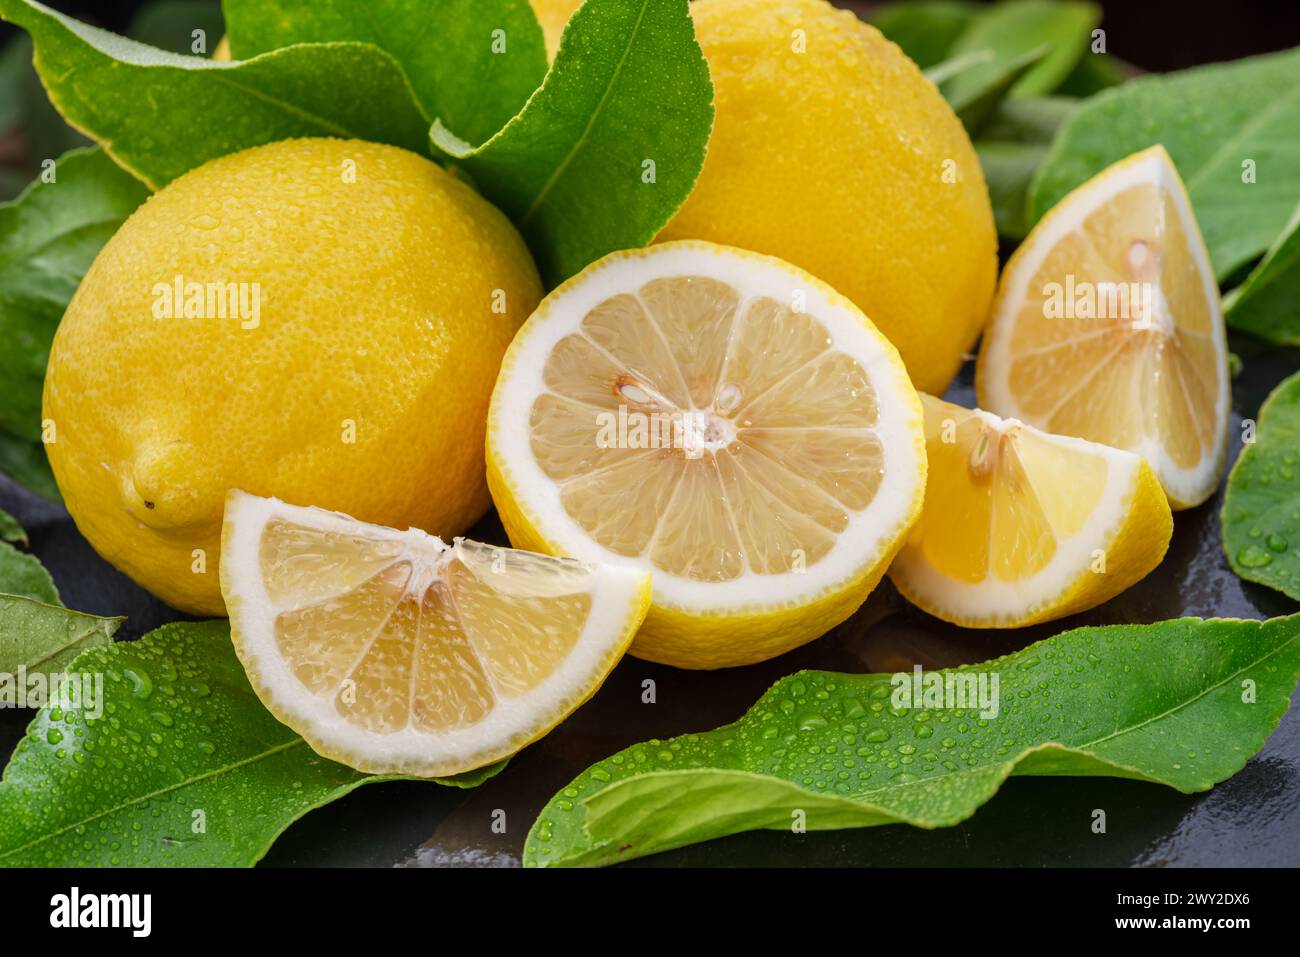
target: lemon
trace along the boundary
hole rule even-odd
[[[1079,439],[1048,434],[1023,424],[923,395],[929,476],[923,511],[888,574],[901,593],[930,614],[966,627],[1017,627],[1056,619],[1096,606],[1131,586],[1160,564],[1170,542],[1173,523],[1168,503],[1150,467],[1137,455]]]
[[[879,580],[921,507],[926,469],[921,408],[895,349],[851,302],[798,268],[770,257],[700,242],[683,241],[609,255],[553,291],[524,325],[505,356],[488,418],[488,480],[503,523],[517,547],[654,572],[654,604],[630,652],[638,657],[688,668],[716,668],[762,661],[819,636],[855,611]]]
[[[503,350],[540,297],[539,279],[523,242],[501,213],[430,161],[397,148],[358,141],[300,139],[267,145],[212,161],[155,193],[120,229],[95,259],[57,331],[48,365],[43,412],[55,432],[47,450],[68,508],[86,538],[105,558],[171,605],[200,615],[224,613],[217,572],[223,506],[229,488],[343,510],[364,520],[452,535],[470,526],[490,506],[482,461],[486,409]]]
[[[918,390],[941,393],[953,378],[985,322],[996,279],[996,235],[989,197],[977,157],[960,121],[915,64],[871,26],[821,0],[699,0],[690,6],[715,89],[716,118],[703,170],[691,195],[661,234],[662,239],[702,239],[777,256],[807,270],[852,300],[897,347]]]
[[[1084,438],[1141,454],[1152,467],[1175,509],[1204,502],[1215,490],[1226,463],[1230,394],[1225,328],[1214,274],[1184,186],[1168,154],[1159,145],[1114,164],[1061,200],[1037,225],[1006,265],[976,369],[979,405],[1001,415],[1014,417],[1048,431]]]
[[[368,773],[446,776],[476,768],[510,755],[547,732],[594,693],[625,650],[650,603],[650,576],[624,568],[606,568],[456,539],[450,544],[417,529],[402,531],[360,522],[342,514],[253,496],[232,490],[225,511],[221,573],[234,644],[256,693],[271,712],[305,738],[318,753]]]

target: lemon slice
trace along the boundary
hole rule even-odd
[[[402,531],[360,522],[342,514],[232,491],[227,499],[221,552],[221,580],[235,648],[260,699],[274,715],[305,738],[318,753],[366,772],[445,777],[508,757],[556,725],[595,692],[628,646],[650,603],[650,577],[633,569],[600,567],[457,539],[450,545],[415,528]]]
[[[923,496],[925,458],[920,405],[896,351],[852,303],[809,275],[777,259],[701,242],[676,242],[608,256],[552,292],[527,322],[507,352],[490,407],[488,429],[489,485],[510,538],[518,546],[654,572],[654,603],[630,653],[681,667],[715,668],[761,661],[815,638],[853,613],[877,583],[916,516]]]
[[[1152,466],[1175,509],[1197,505],[1212,494],[1225,465],[1230,394],[1226,342],[1217,284],[1184,187],[1164,148],[1157,146],[1121,160],[1069,194],[1044,217],[1006,265],[979,358],[977,378],[979,405],[1001,415],[1014,417],[1050,432],[1081,437],[1138,453]]]
[[[1172,518],[1168,502],[1151,468],[1135,454],[1075,438],[1055,435],[978,410],[972,411],[923,395],[929,474],[924,510],[889,572],[891,579],[905,597],[936,617],[968,627],[1015,627],[1056,619],[1100,604],[1137,582],[1160,563],[1172,537]]]

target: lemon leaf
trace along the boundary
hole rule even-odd
[[[46,707],[37,713],[0,781],[0,866],[91,866],[115,864],[161,866],[250,866],[262,857],[278,835],[300,816],[365,784],[388,779],[363,774],[317,756],[300,737],[274,719],[259,703],[234,653],[226,621],[167,624],[138,640],[89,649],[67,667],[70,676],[102,677],[102,696],[86,695],[80,708]],[[501,769],[496,765],[440,783],[472,787]]]
[[[26,533],[18,521],[6,512],[0,509],[0,541],[25,545],[29,542]]]
[[[1285,230],[1246,280],[1224,300],[1225,320],[1233,327],[1271,342],[1288,345],[1300,345],[1300,206],[1297,207]]]
[[[804,825],[809,831],[902,822],[927,828],[955,825],[972,815],[1012,775],[1095,775],[1129,778],[1167,785],[1185,793],[1205,790],[1239,771],[1278,725],[1300,676],[1300,615],[1266,621],[1180,619],[1145,625],[1073,629],[991,662],[933,672],[945,682],[997,682],[998,693],[965,710],[910,706],[894,696],[901,681],[910,686],[914,675],[797,673],[778,682],[738,721],[715,731],[638,744],[589,768],[547,804],[527,837],[524,860],[528,866],[608,864],[747,830]]]
[[[1028,233],[1027,214],[1028,190],[1056,129],[1078,107],[1078,101],[1064,97],[1038,97],[1023,96],[1003,99],[980,128],[980,136],[974,143],[990,194],[999,235],[1014,240],[1023,239]]]
[[[934,0],[934,2],[895,2],[884,5],[870,16],[870,22],[879,29],[884,36],[898,45],[907,56],[924,70],[946,60],[950,50],[975,17],[981,6],[964,0]]]
[[[120,617],[107,618],[73,611],[56,604],[8,594],[0,594],[0,675],[16,676],[21,668],[28,675],[39,673],[46,675],[59,674],[82,652],[96,646],[108,644],[124,619]],[[14,704],[15,688],[0,683],[0,700],[10,706]]]
[[[964,55],[982,52],[988,54],[983,64],[956,77],[944,94],[951,100],[965,101],[987,87],[1018,64],[1028,63],[1022,74],[1015,78],[1010,87],[1011,95],[1039,95],[1053,92],[1071,73],[1089,49],[1090,33],[1100,20],[1100,11],[1094,4],[1082,2],[1054,2],[1050,0],[1020,0],[1016,2],[994,4],[981,11],[950,49],[948,56],[955,59]]]
[[[1264,252],[1282,232],[1300,197],[1300,127],[1294,120],[1300,109],[1300,48],[1288,51],[1133,80],[1092,97],[1064,124],[1038,173],[1031,192],[1030,215],[1035,221],[1074,188],[1119,159],[1160,143],[1171,155],[1185,183],[1220,282]]]
[[[282,139],[304,136],[328,136],[378,141],[421,152],[426,149],[429,118],[422,113],[404,73],[390,54],[366,43],[301,44],[240,62],[223,62],[161,51],[66,17],[31,0],[0,0],[0,15],[30,32],[36,44],[35,64],[52,102],[67,121],[103,144],[117,162],[155,190],[212,158]]]
[[[15,201],[0,206],[0,384],[0,428],[31,443],[40,441],[42,388],[51,342],[64,310],[100,248],[148,194],[144,187],[97,149],[78,149],[65,154]],[[43,449],[34,452],[44,458]]]
[[[317,0],[310,4],[280,0],[225,0],[224,7],[232,53],[240,60],[297,43],[366,41],[390,53],[404,70],[427,115],[437,117],[467,140],[480,143],[512,118],[543,79],[548,65],[541,29],[527,0],[345,0]]]
[[[1229,563],[1239,577],[1269,586],[1300,601],[1300,404],[1300,372],[1279,383],[1260,408],[1254,441],[1246,444],[1230,474],[1220,515],[1223,544]]]
[[[55,605],[61,604],[58,591],[49,573],[35,556],[19,551],[7,542],[0,542],[0,597],[5,595],[22,596]]]
[[[487,141],[478,146],[440,118],[429,133],[434,146],[463,165],[483,192],[513,219],[533,250],[545,281],[556,284],[610,251],[644,245],[653,239],[686,199],[701,170],[713,119],[712,84],[685,0],[604,0],[582,5],[568,23],[549,73],[521,111]]]
[[[974,144],[989,192],[999,235],[1016,241],[1027,236],[1026,213],[1027,191],[1033,175],[1046,152],[1046,147],[1036,144],[978,140]]]

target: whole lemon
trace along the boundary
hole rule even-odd
[[[106,559],[172,606],[199,614],[224,614],[218,576],[223,503],[229,488],[344,511],[364,521],[454,535],[471,525],[489,506],[483,450],[487,406],[504,349],[541,297],[539,278],[526,246],[504,216],[474,191],[425,158],[397,148],[359,141],[298,138],[212,160],[160,190],[133,214],[98,255],[65,314],[52,346],[42,411],[54,434],[46,449],[68,508],[86,538]]]
[[[996,280],[996,235],[989,197],[977,157],[960,121],[915,64],[871,26],[821,0],[699,0],[690,6],[715,87],[716,119],[704,167],[695,189],[659,239],[702,239],[774,255],[803,268],[849,297],[897,347],[918,390],[942,394],[985,322]]]

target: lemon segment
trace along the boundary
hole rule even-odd
[[[1175,509],[1198,505],[1212,493],[1225,466],[1230,395],[1225,328],[1213,273],[1182,182],[1163,147],[1153,147],[1113,165],[1063,199],[1036,227],[1006,265],[979,358],[977,383],[980,406],[1056,433],[1081,437],[1138,453],[1152,466]]]
[[[1138,455],[1070,437],[1051,435],[1024,424],[922,395],[930,476],[923,511],[889,572],[892,581],[909,600],[934,616],[966,627],[1016,627],[1052,620],[1090,608],[1118,594],[1148,574],[1162,560],[1173,532],[1171,511],[1151,468]]]
[[[896,351],[852,304],[809,275],[776,259],[700,242],[679,242],[607,256],[549,295],[509,348],[488,414],[488,481],[504,524],[515,545],[594,562],[610,562],[655,572],[655,602],[631,653],[682,667],[713,668],[764,660],[818,636],[852,613],[876,584],[920,508],[926,460],[919,403]]]
[[[415,528],[402,531],[361,522],[342,514],[232,491],[226,505],[220,576],[236,650],[260,699],[279,719],[303,736],[319,754],[366,772],[444,777],[508,757],[555,726],[596,690],[628,646],[650,603],[650,575],[627,568],[607,568],[456,539],[450,545]]]

